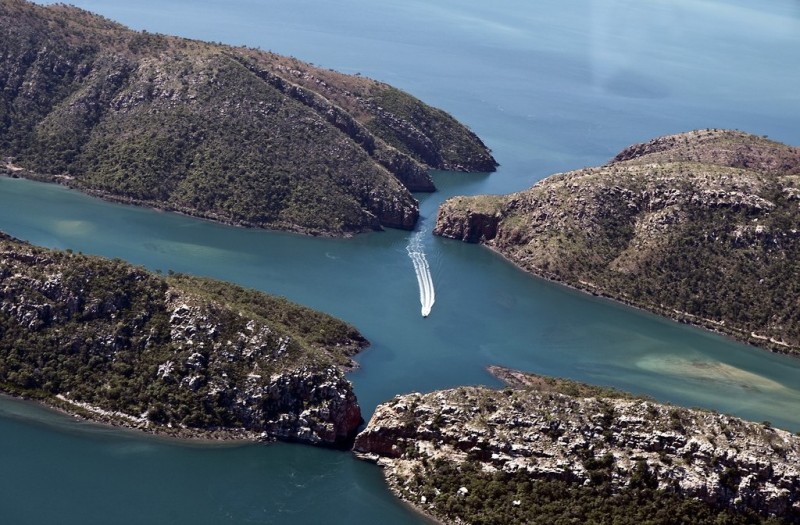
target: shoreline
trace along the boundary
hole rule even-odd
[[[112,194],[101,190],[86,189],[74,184],[69,184],[73,177],[54,175],[41,175],[19,167],[12,171],[6,166],[0,166],[0,177],[12,179],[21,179],[48,184],[54,184],[106,202],[176,214],[227,226],[246,229],[257,229],[266,231],[311,237],[338,239],[350,239],[362,234],[385,231],[386,228],[397,229],[404,231],[414,231],[379,224],[377,229],[366,229],[336,233],[328,231],[311,229],[294,224],[262,224],[223,218],[212,212],[205,212],[185,207],[179,207],[156,201],[149,201]]]
[[[351,449],[351,453],[355,459],[372,464],[381,469],[381,473],[384,480],[384,485],[396,499],[401,504],[430,523],[437,525],[450,525],[451,522],[445,521],[432,514],[427,512],[421,507],[415,503],[403,497],[395,484],[391,482],[389,466],[381,462],[382,460],[386,461],[386,458],[377,457],[373,457],[368,453],[361,453]]]
[[[42,409],[58,413],[77,421],[84,422],[103,428],[122,430],[128,431],[136,435],[165,440],[170,442],[191,445],[233,444],[270,443],[280,441],[267,437],[262,438],[261,433],[253,431],[228,429],[206,430],[183,428],[167,428],[156,425],[151,426],[144,423],[135,424],[131,421],[135,417],[125,414],[117,417],[110,415],[103,417],[91,417],[97,413],[65,398],[38,397],[26,393],[14,392],[4,388],[0,388],[0,396],[28,404],[35,405]]]
[[[60,414],[79,422],[83,422],[103,428],[130,432],[132,436],[146,437],[184,446],[241,446],[255,444],[269,445],[279,443],[304,445],[349,453],[350,449],[326,443],[312,443],[299,440],[283,439],[272,436],[265,432],[242,429],[224,428],[207,430],[184,427],[165,427],[157,425],[134,424],[128,419],[135,417],[125,414],[120,417],[91,417],[97,413],[68,400],[62,401],[58,398],[38,398],[32,395],[12,392],[4,388],[0,388],[0,398],[5,398],[36,406],[42,409]],[[77,411],[67,407],[79,407]]]
[[[260,443],[256,440],[238,439],[230,439],[207,437],[180,437],[168,434],[149,432],[143,432],[135,428],[89,419],[54,406],[40,400],[13,395],[3,391],[0,395],[0,400],[32,407],[50,414],[63,416],[73,422],[87,425],[83,427],[70,427],[26,415],[2,415],[3,418],[18,418],[27,422],[32,422],[40,424],[56,432],[77,433],[85,433],[108,431],[116,431],[115,438],[128,437],[135,439],[144,439],[189,448],[232,448]],[[264,442],[267,446],[273,442]]]
[[[199,431],[190,430],[190,435],[178,435],[174,433],[160,431],[158,427],[143,428],[132,425],[121,423],[124,418],[115,421],[94,419],[69,410],[56,403],[51,403],[44,399],[13,393],[0,388],[0,402],[4,399],[35,407],[44,411],[65,416],[71,420],[80,423],[86,423],[98,429],[116,430],[129,434],[131,438],[147,439],[183,447],[198,448],[229,448],[259,444],[268,445],[282,443],[312,446],[351,454],[355,460],[368,462],[380,469],[384,487],[400,504],[431,525],[450,525],[435,516],[426,512],[419,506],[401,497],[399,492],[389,482],[386,467],[349,449],[342,449],[332,446],[316,445],[295,441],[286,441],[278,439],[261,439],[258,432],[244,431],[236,434]],[[91,430],[58,428],[59,431],[76,432],[91,432]],[[23,415],[18,417],[27,421],[37,421],[33,418]],[[54,429],[54,424],[50,422],[42,423]],[[2,417],[13,417],[4,414]]]
[[[522,272],[545,281],[569,288],[578,292],[614,302],[618,304],[648,313],[671,321],[696,327],[725,337],[732,340],[760,350],[800,359],[800,348],[796,348],[768,336],[760,336],[754,332],[748,333],[744,330],[729,328],[721,328],[724,324],[709,319],[701,318],[685,312],[675,312],[671,314],[669,309],[663,308],[650,308],[645,305],[638,304],[624,298],[614,296],[604,291],[599,290],[591,283],[585,283],[581,281],[577,285],[550,275],[544,272],[539,272],[522,267],[511,258],[495,247],[479,241],[477,244],[496,254]],[[465,242],[458,239],[452,239],[461,242]]]
[[[205,429],[186,427],[167,427],[153,423],[146,419],[119,412],[114,412],[70,399],[62,394],[51,396],[23,391],[0,383],[0,396],[26,403],[34,404],[43,409],[59,413],[72,419],[111,429],[125,430],[140,435],[186,445],[195,444],[199,445],[224,444],[236,445],[281,443],[298,444],[346,452],[352,452],[352,441],[357,433],[344,443],[326,442],[315,443],[298,439],[287,439],[271,435],[266,431],[249,430],[244,428],[219,428]]]
[[[21,329],[35,346],[19,360],[32,371],[45,358],[61,374],[80,370],[87,375],[81,381],[73,378],[63,383],[18,378],[13,367],[0,382],[0,391],[21,399],[32,400],[73,417],[177,439],[194,440],[263,442],[272,441],[298,442],[347,450],[362,419],[358,401],[345,375],[358,365],[351,357],[370,344],[354,327],[325,314],[276,297],[210,279],[176,275],[164,277],[124,263],[90,256],[73,258],[5,236],[3,268],[9,275],[3,306],[6,313],[30,306],[29,295],[46,297],[44,305],[31,306],[41,324],[33,326],[29,318]],[[96,335],[116,334],[108,359],[116,359],[118,350],[149,344],[132,338],[158,336],[154,352],[131,354],[127,374],[139,374],[134,385],[122,382],[125,402],[117,401],[123,394],[107,395],[104,383],[119,373],[90,361],[84,349],[93,349],[94,338],[79,338],[63,348],[47,338],[52,333],[60,334],[65,326]],[[175,363],[157,351],[186,361],[188,387],[194,392],[196,377],[215,383],[198,394],[180,394],[184,379],[166,381],[157,391],[145,390],[142,384],[170,375]],[[82,301],[96,300],[90,294],[97,282],[106,287],[97,292],[97,304],[107,300],[112,313],[92,310],[99,322],[82,328],[85,319],[75,316],[84,311]],[[48,272],[80,272],[85,281],[78,284],[57,276],[46,292],[40,276]],[[118,325],[128,327],[123,336],[109,331]],[[188,352],[207,346],[214,349],[205,355]],[[21,314],[11,320],[13,327],[23,323]],[[238,333],[226,333],[226,322]],[[121,295],[108,299],[109,289]],[[141,285],[127,287],[133,280]]]

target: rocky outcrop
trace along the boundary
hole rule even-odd
[[[374,159],[397,177],[400,182],[410,191],[415,192],[431,192],[437,190],[427,170],[416,161],[391,147],[381,147],[374,150],[372,154]]]
[[[399,202],[374,196],[372,199],[372,208],[381,224],[389,227],[405,229],[413,229],[419,215],[418,210],[409,210]]]
[[[400,152],[403,157],[410,156],[428,167],[441,170],[475,172],[493,172],[498,165],[485,144],[472,132],[446,113],[385,84],[310,66],[297,61],[276,60],[269,63],[272,72],[298,85],[313,90],[354,116],[380,139],[375,143],[376,151],[380,150],[381,141],[389,147],[382,150]]]
[[[21,176],[62,183],[102,198],[180,212],[233,224],[278,229],[317,235],[347,236],[384,227],[413,228],[420,210],[410,191],[434,191],[428,169],[493,170],[497,164],[479,138],[449,115],[383,83],[358,76],[343,75],[271,53],[133,31],[82,10],[64,5],[39,6],[20,0],[8,0],[0,4],[0,113],[5,120],[0,129],[0,157],[14,157]]]
[[[753,344],[782,352],[797,352],[800,348],[800,313],[795,304],[800,292],[797,276],[800,271],[800,149],[739,132],[710,130],[666,137],[626,149],[608,165],[554,175],[525,191],[506,196],[455,197],[440,207],[434,234],[487,245],[529,272],[683,321],[720,331]]]
[[[558,382],[533,376],[520,383],[525,374],[517,372],[517,388],[498,391],[474,386],[430,393],[399,396],[377,408],[366,429],[356,439],[354,450],[363,457],[376,461],[385,468],[387,479],[399,495],[439,518],[454,521],[434,505],[449,499],[443,488],[429,487],[423,480],[445,462],[456,466],[475,461],[483,472],[527,473],[530,480],[564,480],[578,487],[603,481],[615,492],[623,491],[644,480],[651,487],[743,512],[748,511],[789,520],[800,521],[800,438],[785,431],[723,415],[699,410],[679,408],[612,392],[603,397],[587,396],[598,393],[562,380]],[[509,507],[531,504],[499,489],[498,498],[507,498]],[[449,488],[454,491],[469,484],[465,479]]]
[[[347,447],[361,421],[360,407],[343,370],[353,364],[350,357],[368,343],[351,327],[330,317],[279,299],[224,283],[180,275],[162,277],[118,261],[40,249],[4,236],[0,238],[0,389],[10,393],[34,397],[66,411],[100,421],[186,437],[278,439]]]
[[[321,371],[306,368],[294,372],[281,374],[270,378],[270,383],[255,395],[257,409],[246,414],[268,434],[278,439],[305,442],[315,444],[346,444],[350,442],[362,421],[360,409],[350,383],[342,376],[341,371],[335,368],[328,368]],[[244,401],[236,406],[247,405]]]
[[[800,174],[800,148],[790,148],[766,138],[732,130],[707,129],[656,138],[648,142],[630,146],[614,157],[613,163],[632,161],[643,163],[687,161],[704,164],[709,164],[739,168],[776,175]]]
[[[473,206],[474,200],[466,201],[458,197],[450,200],[440,209],[433,234],[472,243],[492,241],[496,236],[501,217],[499,213],[500,209],[501,199],[485,195],[477,206]]]

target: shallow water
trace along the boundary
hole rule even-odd
[[[782,0],[754,8],[746,1],[607,1],[482,3],[474,1],[338,2],[143,0],[135,3],[100,0],[74,2],[136,28],[266,48],[347,72],[357,72],[390,82],[454,114],[480,134],[502,165],[495,175],[434,174],[440,192],[420,196],[423,231],[430,232],[438,204],[449,195],[517,191],[553,172],[602,163],[629,143],[699,127],[734,127],[800,145],[798,82],[800,58],[800,19],[797,2]],[[800,431],[800,362],[533,278],[481,247],[423,235],[421,242],[437,295],[429,317],[421,317],[419,284],[407,247],[414,232],[388,231],[340,241],[233,228],[176,215],[105,203],[59,187],[0,178],[0,229],[37,244],[123,258],[153,269],[185,271],[236,281],[332,313],[356,325],[374,344],[358,358],[363,368],[350,374],[367,418],[377,404],[399,393],[478,383],[496,385],[484,368],[491,363],[613,386],[683,405],[706,407]],[[10,475],[0,482],[0,502],[12,522],[316,523],[320,521],[408,523],[421,519],[394,500],[380,482],[380,471],[345,454],[293,445],[200,448],[183,446],[127,432],[101,429],[5,400],[0,402],[0,458]]]

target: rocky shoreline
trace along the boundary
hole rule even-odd
[[[627,307],[663,317],[682,324],[686,324],[712,332],[758,349],[789,356],[798,357],[798,352],[790,348],[784,343],[729,327],[718,321],[711,319],[700,318],[687,312],[681,312],[664,308],[657,305],[644,305],[624,297],[610,294],[591,283],[583,282],[569,282],[554,274],[525,269],[530,275],[564,286],[578,292],[611,301]],[[499,249],[491,245],[482,243],[482,246],[519,268],[514,259]]]
[[[800,235],[796,227],[800,214],[797,203],[800,198],[800,150],[740,132],[707,130],[656,139],[644,145],[631,146],[606,166],[553,175],[528,190],[505,196],[453,197],[439,208],[434,234],[473,243],[481,243],[531,274],[682,322],[706,328],[762,348],[795,356],[800,349],[800,318],[790,299],[799,293],[794,283],[800,257]]]
[[[347,425],[351,429],[348,433],[337,436],[331,430],[330,425],[326,432],[317,433],[308,423],[314,419],[310,413],[302,414],[287,414],[282,418],[265,422],[265,430],[223,427],[215,428],[199,428],[179,425],[173,426],[157,424],[142,416],[137,417],[121,412],[113,412],[81,402],[73,401],[62,395],[54,397],[44,396],[39,393],[19,390],[3,383],[0,387],[0,394],[23,401],[32,402],[74,418],[96,424],[142,432],[158,437],[183,441],[216,443],[221,442],[251,442],[270,443],[277,442],[300,443],[343,450],[350,450],[356,434],[354,430],[364,422],[359,410],[356,418],[358,404],[354,397],[348,407],[351,412],[351,418]],[[302,382],[310,383],[317,379],[312,375],[302,376]],[[347,397],[352,393],[350,388],[345,388],[338,394]]]
[[[252,229],[255,228],[309,236],[316,237],[343,238],[351,238],[360,233],[383,230],[382,224],[377,224],[370,228],[357,232],[334,233],[326,230],[305,227],[299,224],[263,224],[240,220],[234,220],[219,214],[211,212],[202,212],[186,207],[178,206],[166,203],[147,201],[103,191],[87,189],[77,186],[70,177],[38,174],[17,166],[13,171],[0,166],[0,176],[15,179],[25,179],[37,182],[57,184],[107,202],[151,209],[156,211],[173,213],[228,226]],[[386,227],[402,229],[413,229],[415,222],[411,222],[411,216],[404,218],[401,213],[400,223],[386,223]]]
[[[160,276],[123,262],[40,248],[0,235],[0,389],[10,394],[35,399],[61,410],[93,420],[177,437],[193,437],[277,439],[348,448],[362,419],[359,405],[344,372],[355,364],[350,358],[368,343],[354,328],[323,314],[262,293],[211,280],[181,275]]]
[[[633,488],[652,491],[660,498],[688,498],[707,509],[737,513],[756,513],[765,519],[771,516],[793,523],[800,519],[800,438],[785,431],[710,412],[665,405],[619,392],[495,367],[491,371],[514,386],[501,391],[469,386],[431,393],[400,396],[379,406],[365,430],[358,435],[354,448],[359,456],[382,465],[389,485],[404,500],[448,523],[470,523],[469,485],[480,486],[481,479],[508,476],[533,482],[557,482],[573,488],[600,486],[611,494],[625,494]],[[497,504],[493,512],[507,512],[509,516],[522,516],[537,504],[520,492],[509,493],[500,490],[494,503],[473,501],[481,509]],[[442,488],[428,484],[430,479],[460,480]],[[444,478],[442,472],[456,473]],[[461,515],[453,509],[465,509]]]

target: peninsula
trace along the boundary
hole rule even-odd
[[[800,149],[735,130],[702,130],[659,138],[627,148],[606,165],[553,175],[525,191],[505,196],[454,197],[440,207],[434,234],[484,244],[531,273],[684,322],[699,325],[772,350],[796,355],[800,349],[800,212]]]
[[[800,523],[800,437],[762,423],[749,423],[730,416],[662,404],[609,389],[494,367],[489,370],[509,384],[508,388],[463,387],[429,393],[403,395],[378,406],[366,429],[357,437],[354,449],[359,457],[381,464],[392,492],[424,512],[447,524],[544,523],[691,523],[695,524]]]
[[[36,399],[52,406],[90,419],[178,437],[233,439],[287,440],[334,446],[348,446],[362,420],[359,404],[343,372],[354,365],[350,357],[369,343],[352,327],[329,316],[256,291],[213,280],[177,274],[162,276],[117,260],[39,248],[0,233],[0,391]]]
[[[0,171],[13,175],[60,183],[106,199],[170,210],[233,224],[324,235],[345,236],[384,227],[413,228],[418,216],[418,204],[409,192],[435,190],[427,170],[493,171],[498,165],[479,138],[449,115],[391,86],[364,77],[341,74],[270,52],[134,31],[86,11],[61,4],[42,6],[19,0],[0,0]]]

